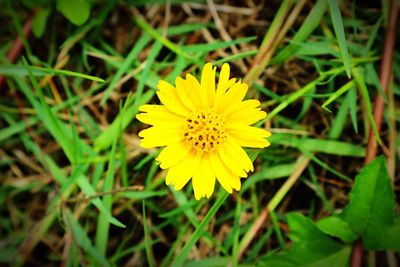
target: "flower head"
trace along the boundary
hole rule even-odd
[[[190,74],[186,74],[186,79],[177,76],[175,83],[175,87],[163,80],[159,81],[157,95],[163,105],[142,105],[138,110],[142,112],[135,117],[142,122],[153,126],[140,132],[141,146],[145,148],[160,147],[165,147],[156,159],[162,169],[168,169],[166,180],[167,185],[173,185],[176,190],[180,190],[191,178],[193,187],[195,198],[210,197],[213,193],[216,179],[227,192],[232,193],[232,189],[240,190],[241,186],[240,177],[247,177],[249,171],[253,171],[253,165],[247,154],[242,147],[263,148],[270,144],[266,138],[271,135],[269,131],[251,126],[258,121],[266,117],[266,113],[259,108],[260,103],[257,99],[243,100],[248,89],[247,85],[235,79],[229,79],[230,67],[226,62],[222,67],[217,86],[215,82],[216,69],[209,62],[203,68],[200,82]]]

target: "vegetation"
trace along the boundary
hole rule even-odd
[[[398,1],[338,1],[332,0],[234,1],[190,0],[144,1],[56,0],[0,1],[0,89],[3,93],[0,98],[0,264],[17,266],[225,266],[397,266],[400,258],[399,170],[400,136],[397,130],[400,122],[399,95],[400,60],[397,23]],[[147,127],[136,119],[140,104],[160,104],[156,94],[158,80],[164,80],[174,85],[176,77],[190,73],[198,78],[203,67],[208,61],[219,68],[229,62],[231,74],[249,85],[248,99],[259,99],[267,117],[255,125],[271,132],[270,146],[264,149],[246,149],[255,169],[242,183],[240,191],[229,194],[218,184],[210,199],[195,200],[190,181],[180,192],[165,184],[166,171],[159,168],[156,158],[161,150],[141,148],[138,133]]]

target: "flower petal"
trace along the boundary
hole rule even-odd
[[[218,150],[218,154],[221,159],[224,163],[232,172],[241,177],[247,177],[247,173],[245,172],[241,162],[237,160],[238,159],[234,156],[229,154],[229,152],[226,148],[227,144],[225,142]]]
[[[166,146],[170,144],[176,143],[184,139],[183,138],[182,129],[176,128],[170,128],[154,126],[141,131],[138,135],[144,139],[141,139],[141,146],[145,148],[151,148],[155,147]]]
[[[219,157],[218,153],[215,152],[210,154],[210,161],[212,169],[222,187],[229,193],[232,193],[232,188],[238,191],[241,187],[240,179],[239,176],[230,171]]]
[[[173,166],[182,161],[184,157],[188,154],[191,148],[190,146],[185,143],[183,141],[171,144],[164,148],[156,159],[160,163],[160,167],[163,169],[167,169]]]
[[[162,80],[158,82],[157,88],[158,86],[159,91],[156,93],[162,104],[164,104],[166,108],[172,112],[182,116],[186,117],[190,112],[183,104],[179,98],[177,92],[176,87],[175,89],[172,85]]]
[[[193,176],[192,180],[193,188],[196,200],[198,200],[203,197],[205,197],[210,198],[214,190],[215,182],[215,174],[214,174],[210,165],[210,157],[209,153],[203,153],[200,163],[196,171]]]
[[[228,108],[223,111],[224,116],[228,116],[233,113],[237,112],[241,112],[242,110],[249,109],[254,109],[259,107],[261,103],[257,100],[255,99],[251,99],[249,100],[241,101],[229,106]]]
[[[186,81],[180,77],[177,77],[175,81],[177,93],[179,98],[183,104],[184,104],[187,109],[194,111],[196,108],[193,102],[193,98],[191,99],[186,89],[185,83]]]
[[[230,123],[237,124],[242,124],[249,125],[253,124],[262,119],[266,117],[266,113],[259,108],[257,108],[260,104],[259,100],[255,100],[246,100],[238,103],[227,108],[224,113],[226,117],[226,124],[229,125]]]
[[[247,84],[243,83],[240,82],[240,81],[236,83],[222,96],[220,101],[216,107],[217,112],[221,113],[225,110],[230,106],[240,102],[241,101],[242,101],[247,92],[248,88]]]
[[[217,94],[219,94],[221,95],[226,92],[227,88],[228,88],[228,84],[230,73],[230,67],[228,63],[224,63],[221,70],[219,78],[217,90]]]
[[[194,150],[190,150],[188,154],[177,164],[171,167],[168,171],[166,178],[166,184],[168,185],[172,184],[175,190],[181,190],[193,176],[194,172],[198,169],[201,158],[201,153]]]
[[[241,124],[229,124],[225,126],[230,137],[233,137],[237,144],[243,147],[263,148],[269,146],[270,142],[264,138],[271,136],[271,133],[263,129],[257,128],[258,127],[249,126]]]
[[[242,164],[244,169],[246,172],[253,171],[254,171],[254,169],[253,164],[248,155],[243,149],[240,145],[237,144],[233,138],[229,137],[227,137],[227,141],[226,139],[227,144],[225,147],[225,151],[230,155],[233,157]]]
[[[189,74],[187,74],[186,77],[186,81],[188,82],[186,86],[192,93],[189,95],[191,95],[191,99],[194,98],[194,99],[197,98],[199,103],[199,108],[204,108],[208,107],[207,96],[207,91],[203,90],[200,84],[197,79],[193,76]]]
[[[139,107],[139,111],[145,112],[147,113],[141,113],[136,115],[136,118],[141,122],[155,126],[161,126],[169,128],[183,127],[184,123],[184,117],[178,115],[169,111],[165,106],[159,105],[143,105]]]
[[[216,68],[213,68],[211,63],[206,63],[203,68],[201,78],[201,90],[206,93],[206,98],[207,102],[205,107],[208,107],[212,105],[214,101],[215,95],[215,80]]]

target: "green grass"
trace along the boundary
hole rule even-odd
[[[384,92],[378,80],[389,1],[378,7],[332,0],[306,1],[265,1],[257,9],[246,5],[234,6],[229,2],[215,2],[218,15],[231,40],[224,37],[209,11],[207,1],[188,1],[176,0],[149,5],[146,1],[92,1],[83,7],[91,13],[82,25],[61,7],[40,1],[7,1],[0,6],[0,75],[6,78],[0,99],[0,265],[125,266],[250,266],[268,264],[277,266],[275,259],[300,264],[348,262],[354,237],[366,240],[363,248],[371,250],[396,250],[363,259],[371,266],[395,266],[393,260],[400,257],[398,250],[399,213],[390,214],[392,200],[384,197],[383,188],[392,195],[389,178],[398,196],[399,122],[399,92],[400,54],[395,50],[391,95],[384,95],[386,106],[381,130],[375,124],[373,99]],[[195,201],[190,181],[180,192],[165,184],[166,171],[160,169],[155,160],[160,150],[140,148],[138,132],[147,127],[135,119],[140,105],[159,103],[156,94],[158,80],[162,79],[174,84],[176,77],[190,73],[198,77],[205,62],[212,62],[219,70],[224,62],[230,63],[232,76],[250,84],[247,98],[257,98],[268,115],[256,125],[272,131],[270,148],[245,150],[254,162],[255,171],[242,181],[241,191],[228,195],[217,182],[213,197]],[[363,166],[370,129],[377,138],[379,153],[385,155],[395,177],[389,177],[382,167],[385,161],[381,158],[369,167]],[[358,229],[357,224],[365,214],[378,221],[383,219],[391,236],[386,243],[381,240],[382,230]],[[356,177],[368,177],[360,169],[375,167],[380,170],[371,183],[358,182],[353,193],[349,194]],[[17,36],[22,37],[25,48],[14,63],[6,57]],[[324,246],[335,249],[320,250],[306,259],[314,244],[306,237],[322,237]],[[23,37],[24,23],[34,17],[35,36]],[[363,204],[363,213],[341,214],[342,209],[353,210],[364,201],[371,201],[372,210]],[[370,189],[369,184],[383,199],[364,199]],[[347,245],[334,241],[328,235],[345,239]],[[304,246],[297,252],[299,236],[304,240]],[[240,51],[234,54],[233,45]],[[380,204],[384,209],[379,216]]]

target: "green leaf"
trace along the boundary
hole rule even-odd
[[[339,238],[346,243],[350,243],[355,241],[358,237],[351,229],[348,223],[341,218],[337,216],[332,216],[323,219],[317,222],[317,225],[324,233],[329,235],[335,237]]]
[[[345,266],[350,256],[351,248],[340,244],[326,235],[308,218],[298,213],[290,213],[288,216],[288,222],[290,229],[289,237],[293,242],[293,246],[288,252],[280,254],[270,254],[263,258],[261,266],[269,266],[273,267],[278,266],[282,267],[303,266],[335,266],[340,267]]]
[[[350,193],[350,202],[341,215],[348,223],[353,231],[357,234],[362,237],[363,247],[367,249],[379,250],[383,248],[382,244],[383,240],[387,238],[387,230],[393,223],[393,214],[395,202],[395,197],[387,171],[384,157],[380,156],[363,168],[357,176],[352,190]]]
[[[81,25],[86,22],[89,17],[90,13],[90,5],[88,1],[84,0],[57,0],[57,10],[63,14],[70,22],[78,26]]]
[[[40,38],[43,34],[45,30],[48,17],[48,16],[50,13],[50,9],[48,8],[44,9],[42,9],[36,13],[33,19],[32,26],[32,30],[35,36],[35,37]]]
[[[392,226],[387,229],[386,235],[384,239],[382,240],[381,245],[382,249],[388,249],[400,251],[400,217]]]

